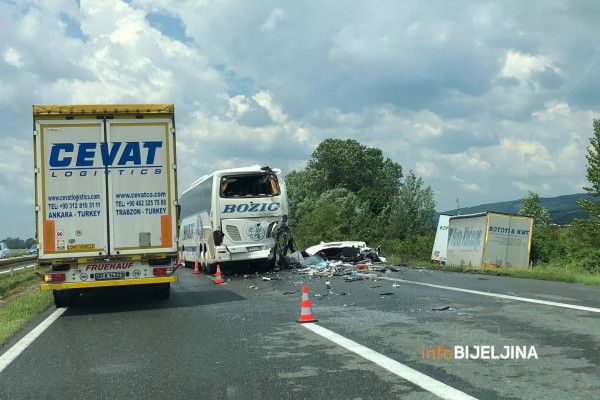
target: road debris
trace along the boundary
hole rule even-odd
[[[452,310],[450,306],[438,306],[431,309],[434,311],[441,311]]]
[[[381,293],[378,295],[383,296],[390,296],[395,294],[391,292],[387,292],[385,293]]]
[[[345,282],[349,282],[360,281],[366,279],[360,276],[345,276],[344,279]]]

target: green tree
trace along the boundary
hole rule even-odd
[[[21,249],[25,248],[25,245],[23,240],[17,237],[16,238],[8,237],[1,241],[3,241],[9,249]]]
[[[343,140],[329,138],[320,143],[312,154],[312,158],[308,164],[307,170],[315,170],[319,172],[318,178],[322,179],[322,184],[313,184],[314,189],[324,191],[338,187],[347,188],[350,192],[357,193],[364,187],[371,187],[385,198],[392,198],[399,193],[402,170],[401,166],[390,159],[384,157],[380,149],[367,147],[352,139]]]
[[[551,240],[556,238],[556,234],[555,230],[550,229],[552,222],[548,210],[540,205],[540,199],[537,193],[529,191],[527,196],[522,199],[522,208],[519,212],[520,215],[533,217],[534,223],[532,234],[530,254],[530,259],[533,263],[546,262],[550,261],[552,250],[552,245]]]
[[[571,240],[567,242],[565,251],[567,259],[580,265],[591,272],[600,272],[600,205],[595,201],[586,200],[582,198],[577,203],[582,210],[586,211],[589,215],[591,219],[576,219],[573,224]],[[583,187],[586,192],[595,197],[600,197],[600,120],[594,119],[593,124],[594,134],[590,139],[590,146],[588,146],[586,158],[587,162],[586,173],[586,177],[591,186]]]
[[[534,225],[539,228],[544,228],[551,225],[552,221],[548,210],[540,205],[540,199],[538,194],[534,192],[529,191],[528,195],[523,198],[522,203],[522,208],[519,212],[520,215],[534,217]]]
[[[435,212],[435,202],[433,196],[433,191],[430,186],[424,187],[424,181],[411,170],[407,176],[400,190],[399,196],[395,200],[389,208],[389,214],[380,221],[387,226],[386,233],[388,238],[398,238],[403,239],[407,237],[424,234],[425,230],[430,230]]]
[[[590,146],[588,146],[586,158],[588,164],[586,168],[586,178],[591,185],[583,188],[586,192],[595,197],[600,197],[600,120],[594,119],[593,123],[594,135],[590,139]],[[581,209],[589,213],[591,219],[586,223],[587,227],[593,231],[598,237],[600,232],[600,206],[597,202],[584,199],[580,199],[577,203]]]
[[[432,224],[435,208],[432,189],[411,171],[402,183],[402,166],[383,155],[381,149],[366,147],[355,140],[327,139],[317,146],[306,168],[300,171],[292,171],[286,177],[288,195],[290,206],[290,224],[299,247],[307,247],[323,241],[361,240],[372,246],[381,244],[386,252],[402,253],[409,259],[419,258],[428,259],[435,234]]]

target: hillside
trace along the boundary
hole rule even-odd
[[[576,218],[586,218],[589,216],[579,208],[576,202],[581,198],[598,201],[598,199],[584,193],[565,195],[547,198],[540,198],[540,205],[548,209],[553,222],[558,224],[563,223],[570,223]],[[486,204],[470,207],[461,207],[460,211],[462,215],[489,211],[510,214],[517,214],[522,207],[521,203],[522,199],[510,201]],[[435,218],[436,222],[439,214],[453,215],[457,215],[457,209],[437,213]]]

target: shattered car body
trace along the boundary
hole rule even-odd
[[[322,242],[318,245],[307,248],[305,251],[308,255],[318,255],[327,260],[334,260],[348,262],[357,262],[365,260],[370,260],[374,262],[385,262],[386,258],[380,255],[380,248],[373,249],[368,247],[364,241],[344,241],[342,242],[334,242],[326,243]]]

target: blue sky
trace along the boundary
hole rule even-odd
[[[585,156],[594,118],[599,118],[598,20],[600,3],[557,1],[454,2],[438,1],[344,1],[312,2],[237,1],[205,2],[179,0],[124,1],[2,0],[0,10],[0,136],[0,238],[34,236],[31,104],[175,103],[178,134],[179,187],[183,189],[200,176],[217,169],[255,164],[278,166],[286,172],[304,167],[315,147],[326,138],[350,138],[381,149],[407,172],[413,169],[434,191],[438,211],[453,209],[458,197],[462,206],[523,198],[529,189],[544,197],[581,192],[585,180]]]

